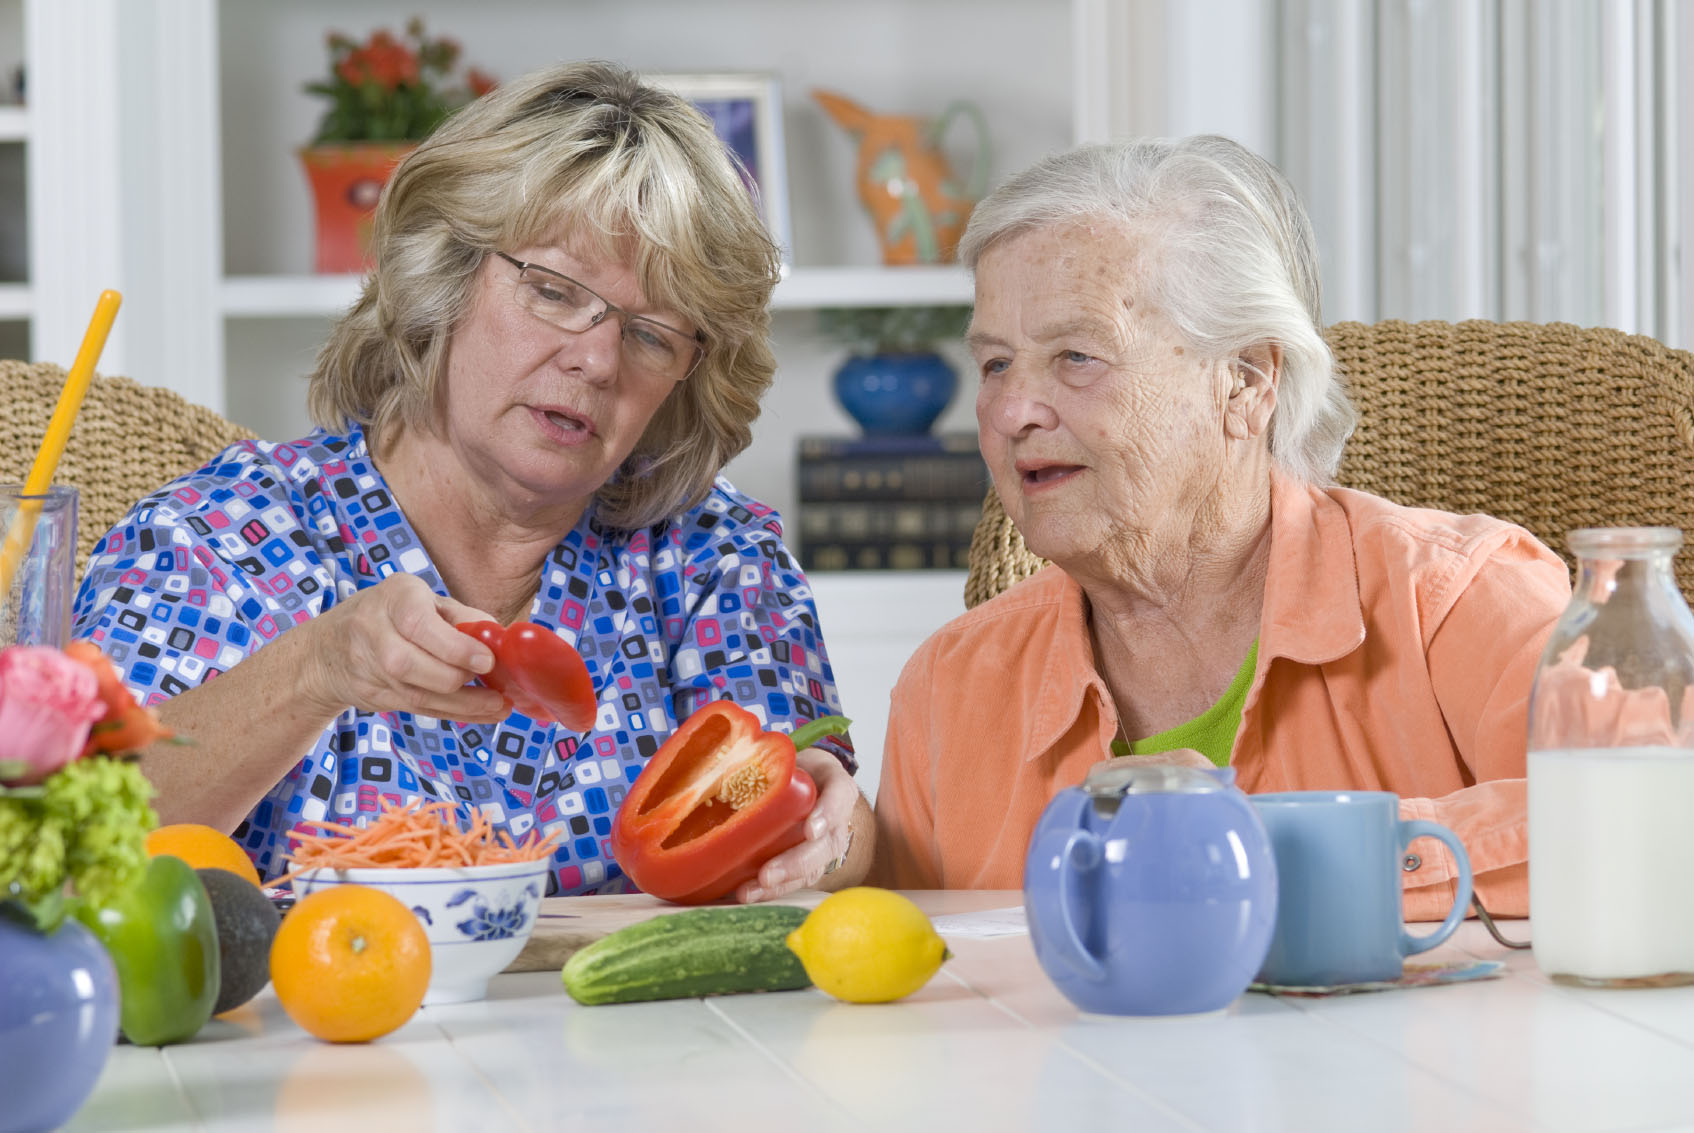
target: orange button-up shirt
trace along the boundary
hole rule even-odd
[[[1363,492],[1313,486],[1273,473],[1270,552],[1255,671],[1230,759],[1240,787],[1251,793],[1311,789],[1387,790],[1401,796],[1401,817],[1431,819],[1456,831],[1468,850],[1484,905],[1499,915],[1527,915],[1526,740],[1528,695],[1543,645],[1570,596],[1569,574],[1562,560],[1522,528],[1488,517],[1405,508]],[[873,880],[900,888],[1021,888],[1027,841],[1049,799],[1103,758],[1118,727],[1114,702],[1095,667],[1080,586],[1059,568],[1052,566],[945,625],[913,654],[894,689],[877,799],[878,845]],[[1413,846],[1423,865],[1404,876],[1407,919],[1441,919],[1453,902],[1455,863],[1442,844],[1425,838]]]

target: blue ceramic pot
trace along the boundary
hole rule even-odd
[[[101,944],[83,925],[68,919],[52,934],[43,934],[0,904],[0,1100],[0,1133],[55,1129],[70,1119],[90,1094],[115,1042],[119,1024],[119,990],[114,966]]]
[[[925,434],[951,401],[959,385],[955,369],[937,353],[900,354],[851,355],[834,374],[834,390],[841,405],[869,435]]]
[[[1245,990],[1265,959],[1276,923],[1277,881],[1271,845],[1262,823],[1228,770],[1101,765],[1081,786],[1060,791],[1044,811],[1026,855],[1024,892],[1032,944],[1043,970],[1065,996],[1084,1012],[1145,1016],[1205,1013],[1225,1007]]]

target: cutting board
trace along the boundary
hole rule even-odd
[[[672,904],[644,894],[546,898],[541,903],[535,927],[523,950],[505,970],[509,972],[556,970],[575,952],[621,928],[655,917],[683,911],[685,907]],[[815,890],[799,890],[771,903],[814,908],[828,894]]]

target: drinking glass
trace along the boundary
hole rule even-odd
[[[27,546],[17,560],[5,592],[0,597],[0,647],[16,644],[62,647],[68,640],[74,588],[78,500],[77,488],[55,485],[39,495],[26,495],[21,484],[0,484],[0,538],[9,553],[12,539],[27,540]],[[27,528],[33,513],[33,533]]]

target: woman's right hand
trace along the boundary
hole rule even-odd
[[[487,613],[435,594],[425,582],[410,574],[395,573],[375,586],[363,589],[298,628],[309,636],[302,690],[308,701],[335,716],[350,706],[369,712],[399,711],[468,723],[496,723],[509,715],[512,706],[501,693],[468,683],[492,668],[495,659],[488,646],[455,628],[457,622],[493,620]]]

